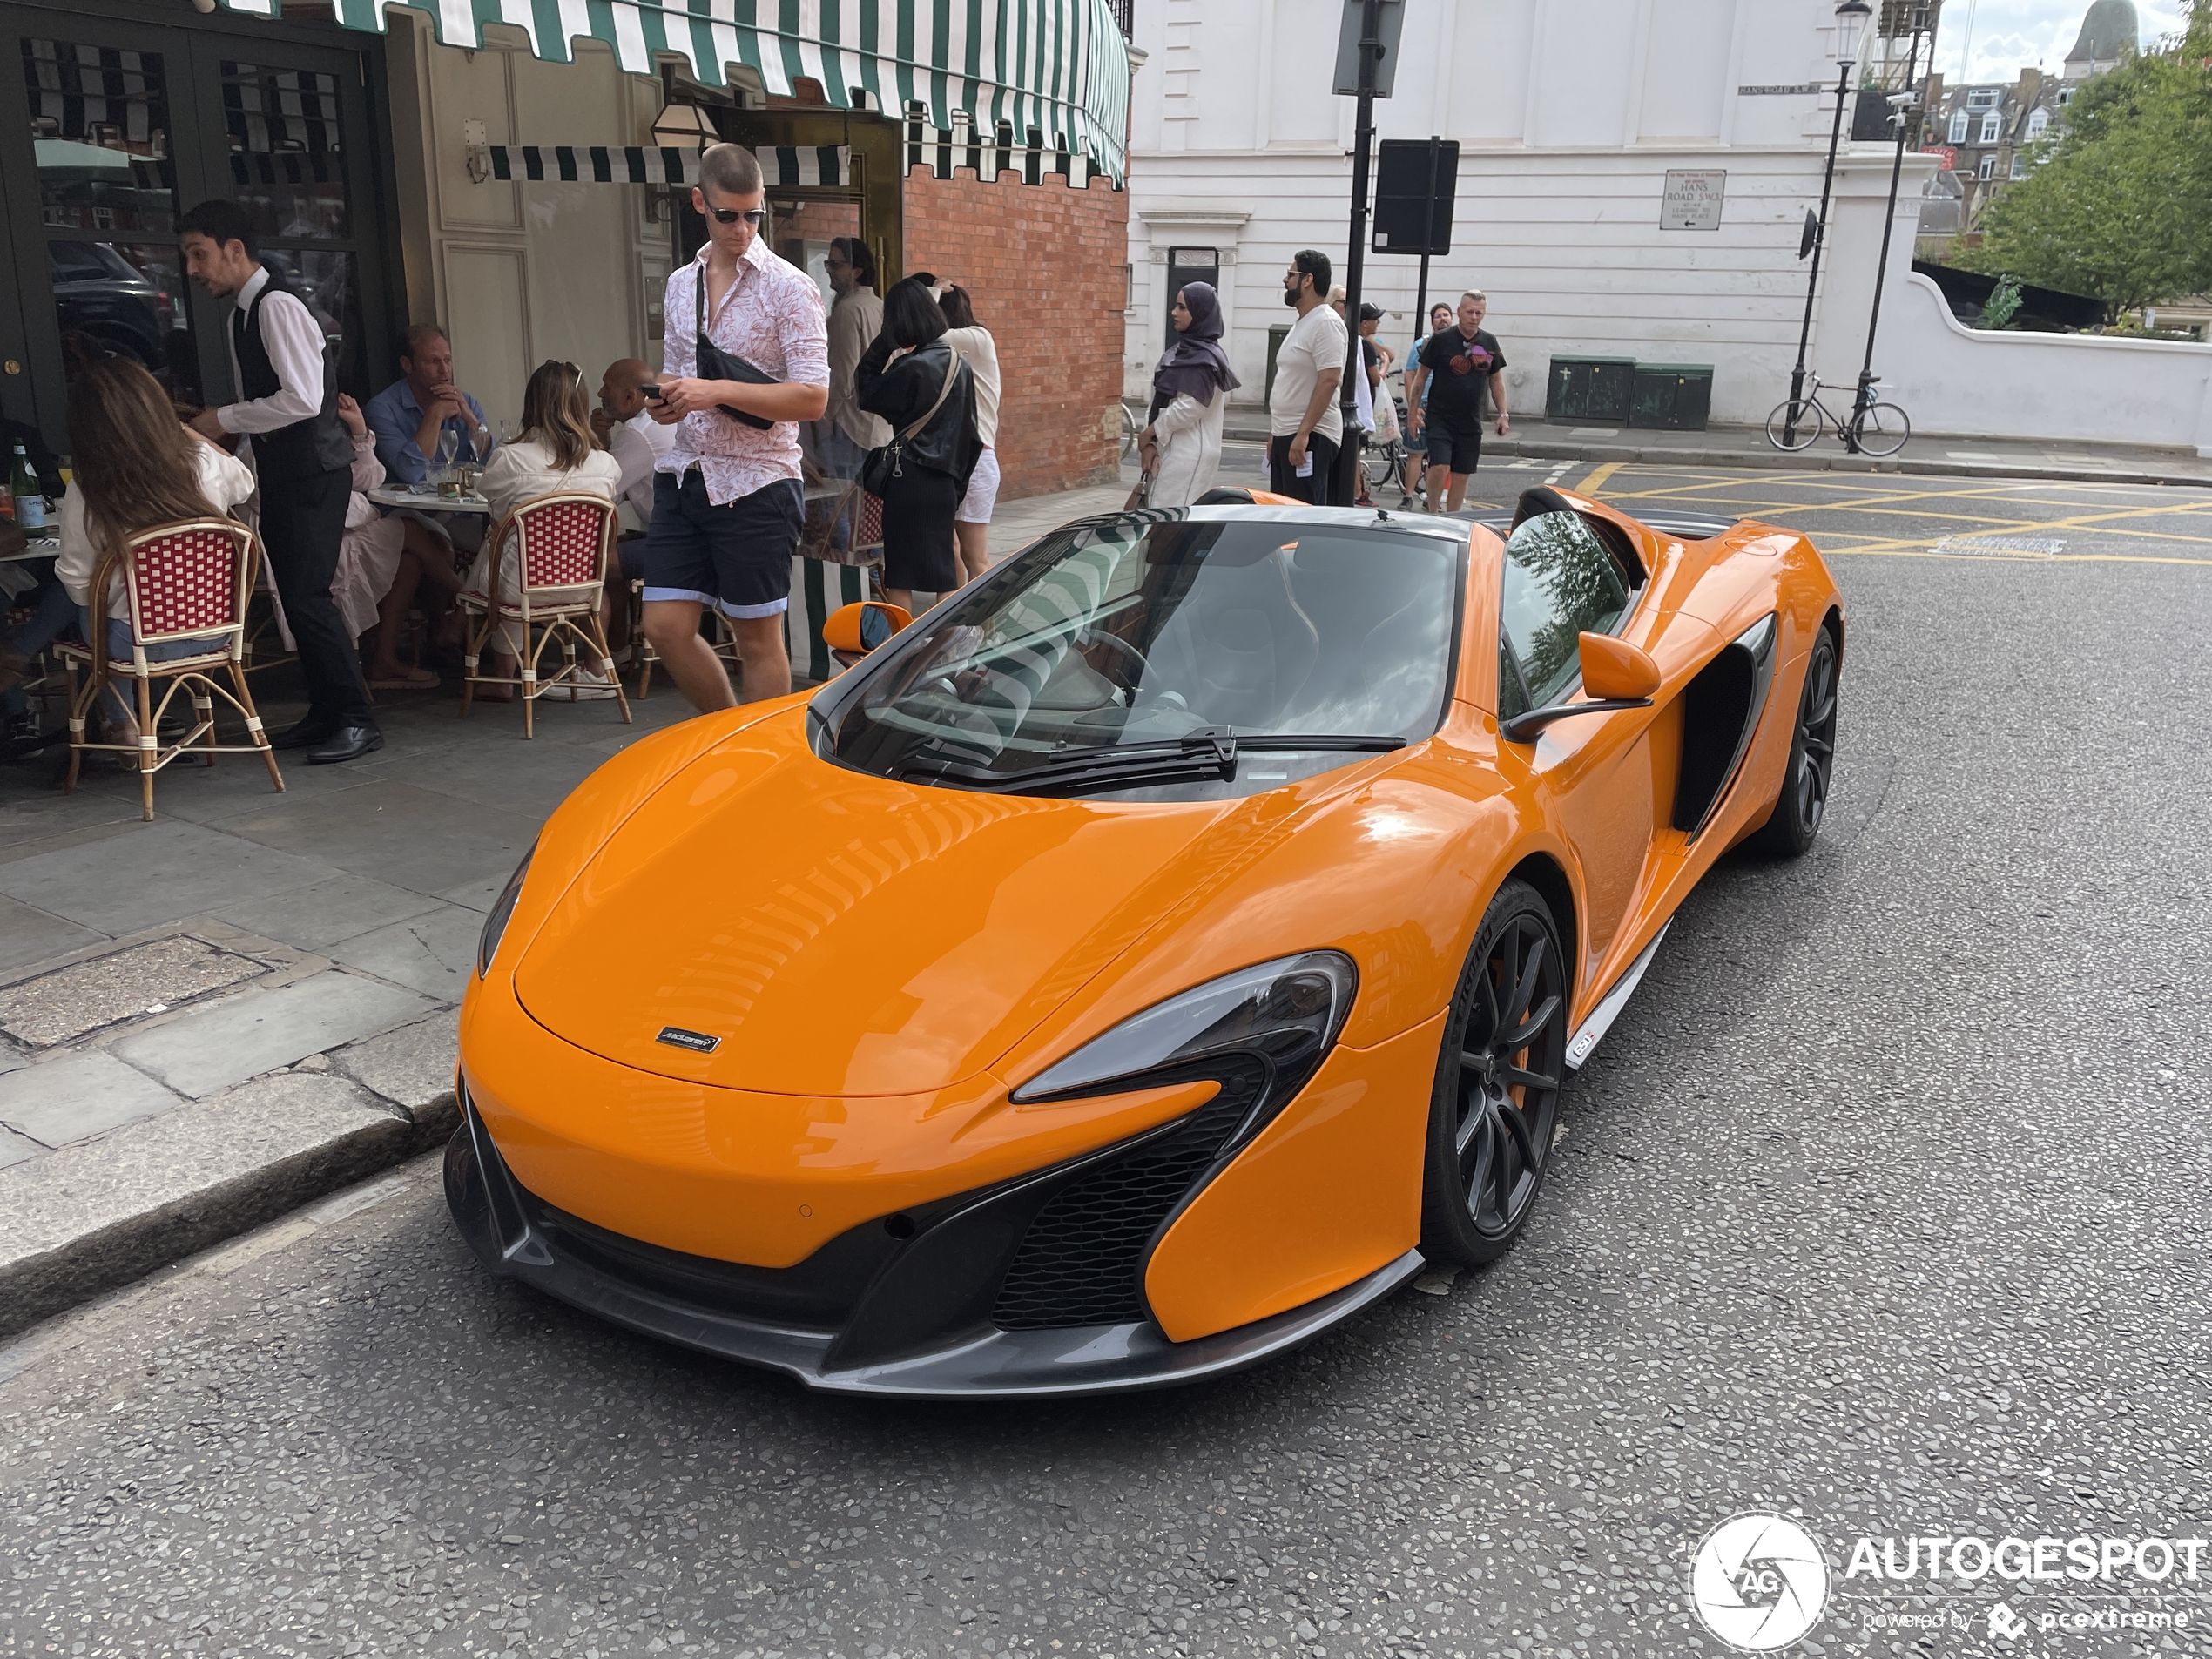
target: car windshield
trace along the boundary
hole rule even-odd
[[[825,747],[840,762],[880,774],[1021,792],[1071,792],[1125,799],[1200,800],[1253,793],[1432,735],[1441,719],[1451,671],[1463,543],[1430,531],[1277,520],[1150,521],[1136,516],[1064,529],[997,568],[972,590],[919,619],[831,714]],[[1217,776],[1144,775],[1163,749],[1174,772],[1175,752],[1222,759]]]

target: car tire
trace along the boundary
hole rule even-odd
[[[1534,1209],[1556,1130],[1559,1085],[1563,1077],[1571,971],[1549,907],[1534,888],[1515,879],[1502,886],[1479,927],[1446,1022],[1433,1099],[1424,1175],[1422,1251],[1431,1261],[1476,1267],[1494,1261],[1513,1246]]]
[[[1809,851],[1818,835],[1831,785],[1836,731],[1839,658],[1833,632],[1824,625],[1819,630],[1807,661],[1790,753],[1776,805],[1765,825],[1748,840],[1752,849],[1781,858],[1796,858]]]

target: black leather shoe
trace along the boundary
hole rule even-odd
[[[327,742],[339,728],[337,723],[328,719],[309,717],[272,736],[270,739],[273,748],[286,751],[315,747]]]
[[[379,728],[370,725],[354,725],[336,727],[327,738],[307,751],[305,759],[311,765],[333,764],[354,759],[381,748],[385,741]]]

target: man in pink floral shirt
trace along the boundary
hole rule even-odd
[[[708,239],[693,263],[670,276],[665,292],[664,371],[646,407],[655,421],[677,428],[672,446],[660,461],[644,554],[644,631],[684,693],[703,713],[732,707],[737,700],[722,664],[698,631],[702,605],[715,604],[730,623],[742,662],[745,701],[782,696],[790,691],[789,660],[783,637],[792,562],[799,544],[804,512],[798,423],[819,418],[826,406],[829,375],[825,316],[816,284],[759,239],[765,216],[763,177],[751,151],[725,143],[705,151],[692,205],[706,219]],[[697,378],[697,338],[701,332],[723,352],[742,358],[771,378],[772,384]],[[765,430],[732,419],[718,404],[773,421]]]

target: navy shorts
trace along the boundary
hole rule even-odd
[[[1445,468],[1453,474],[1471,475],[1477,469],[1482,434],[1480,424],[1460,429],[1433,420],[1425,424],[1427,464],[1431,468]]]
[[[702,474],[695,466],[678,476],[664,471],[657,476],[654,508],[644,545],[643,598],[646,601],[691,601],[718,607],[725,617],[753,620],[779,615],[787,610],[792,563],[799,546],[804,518],[803,489],[798,480],[778,480],[723,507],[710,505]]]

